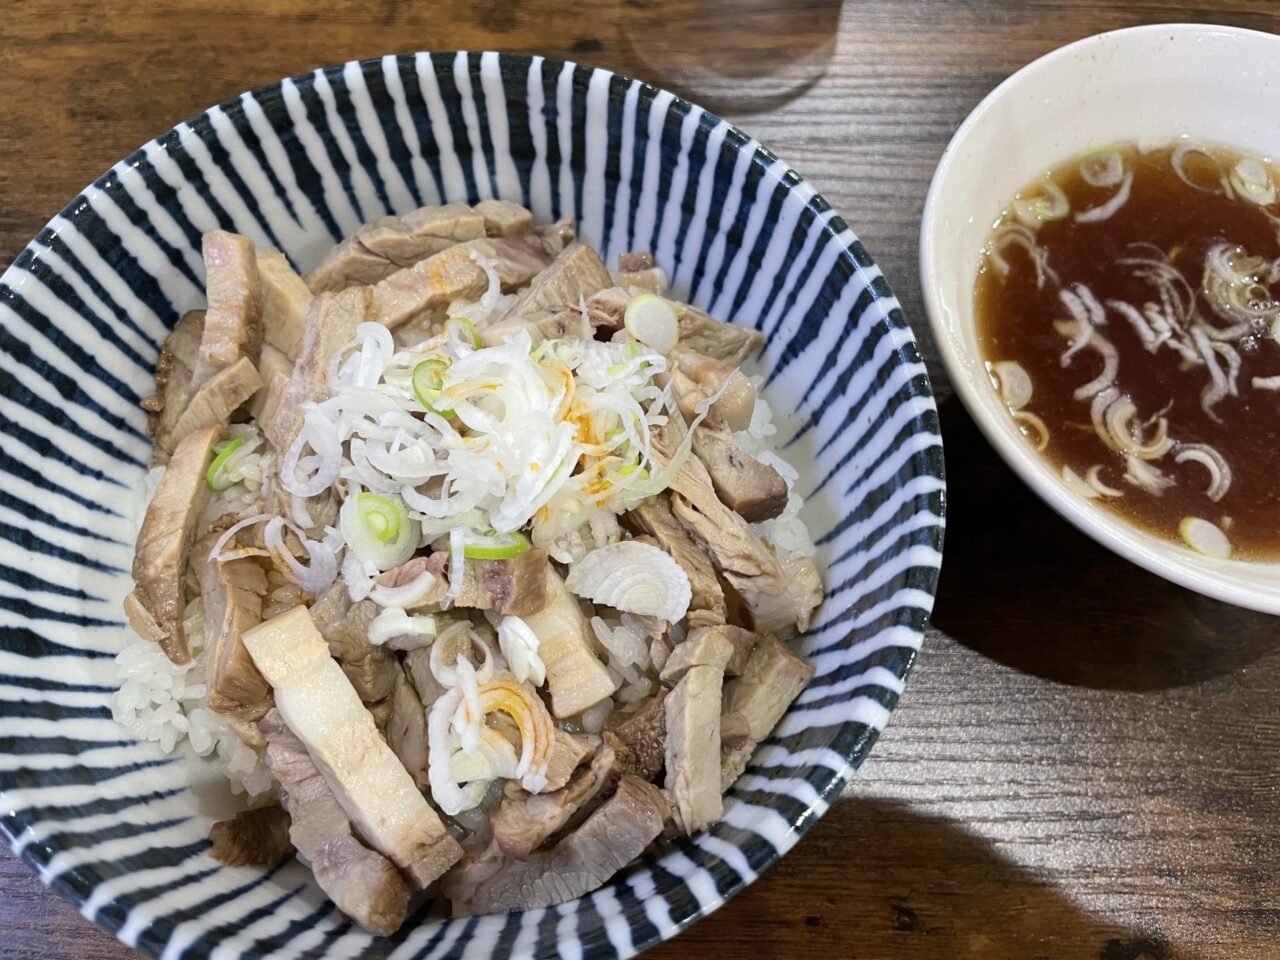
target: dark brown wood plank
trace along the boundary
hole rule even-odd
[[[1103,0],[723,0],[637,0],[581,5],[545,0],[422,3],[274,0],[63,3],[29,0],[8,5],[0,29],[0,263],[8,263],[49,217],[111,163],[172,124],[256,84],[345,59],[423,48],[532,51],[607,66],[674,88],[737,122],[807,176],[858,231],[887,274],[922,339],[940,395],[950,482],[946,561],[934,627],[903,703],[862,773],[809,838],[744,894],[652,956],[741,960],[814,955],[877,960],[1267,958],[1280,954],[1280,779],[1273,762],[1280,739],[1280,636],[1273,621],[1202,600],[1121,563],[1051,514],[997,461],[939,377],[920,308],[916,259],[919,216],[931,172],[953,128],[990,88],[1015,68],[1060,44],[1099,31],[1143,22],[1212,21],[1275,31],[1280,13],[1270,0],[1107,2]],[[20,862],[0,856],[0,958],[134,956],[43,888]]]

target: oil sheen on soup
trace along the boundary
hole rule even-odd
[[[1064,165],[1022,191],[996,222],[976,289],[979,337],[994,385],[1030,443],[1061,471],[1062,478],[1078,495],[1097,501],[1135,524],[1210,555],[1280,561],[1280,204],[1275,171],[1266,162],[1225,149],[1182,142],[1143,152],[1132,146],[1097,152]]]

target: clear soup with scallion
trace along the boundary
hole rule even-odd
[[[994,224],[975,291],[979,336],[994,386],[1030,443],[1058,468],[1067,486],[1144,528],[1212,556],[1280,561],[1280,192],[1280,178],[1267,160],[1219,147],[1180,141],[1151,151],[1131,145],[1095,152],[1057,168],[1019,193]]]

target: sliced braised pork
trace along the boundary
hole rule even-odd
[[[578,304],[612,284],[612,277],[594,250],[580,242],[567,246],[547,268],[537,275],[529,286],[518,294],[515,300],[494,323],[479,330],[479,335],[487,345],[499,345],[510,335],[523,328],[530,330],[534,344],[550,339],[583,339],[590,336],[590,328],[577,312],[571,313],[564,308]]]
[[[246,236],[215,229],[204,234],[202,244],[206,273],[207,309],[197,361],[193,373],[193,387],[198,390],[217,373],[244,358],[256,364],[261,349],[263,334],[259,302],[260,282],[254,245]]]
[[[722,623],[726,620],[726,601],[714,567],[708,554],[692,540],[688,532],[672,512],[670,494],[664,493],[645,500],[626,515],[633,529],[646,533],[677,562],[689,577],[692,592],[689,617],[691,624]]]
[[[326,641],[331,656],[335,658],[363,702],[370,703],[378,702],[392,695],[401,672],[394,651],[372,643],[368,636],[369,627],[381,609],[369,599],[352,603],[344,582],[340,580],[314,603],[311,609],[312,620]]]
[[[226,426],[236,410],[262,388],[263,382],[254,364],[246,357],[242,357],[230,366],[220,370],[207,380],[191,397],[185,410],[174,426],[168,441],[176,444],[186,436],[202,428],[215,425]]]
[[[484,217],[464,204],[456,203],[442,206],[420,208],[402,217],[386,216],[363,226],[332,249],[319,266],[308,275],[307,283],[311,290],[336,292],[356,285],[372,285],[396,272],[460,242],[485,236]]]
[[[193,534],[210,496],[205,475],[214,455],[214,444],[223,437],[222,427],[212,426],[188,435],[177,447],[148,506],[137,542],[132,572],[135,587],[123,604],[130,626],[141,636],[159,644],[171,661],[177,664],[188,664],[192,658],[182,624],[185,607],[183,584]]]
[[[483,218],[485,234],[491,237],[506,237],[531,231],[534,225],[532,213],[518,204],[496,199],[486,199],[475,205],[474,211]]]
[[[638,778],[624,774],[614,795],[580,826],[551,849],[522,860],[505,857],[494,843],[481,857],[469,858],[446,875],[442,888],[452,902],[454,916],[543,908],[579,897],[596,888],[639,855],[660,834],[669,809],[660,790]]]
[[[371,295],[369,288],[355,287],[336,294],[321,294],[315,297],[307,314],[297,360],[290,378],[275,409],[267,409],[262,429],[281,459],[287,455],[302,431],[307,405],[328,399],[330,395],[329,374],[335,359],[354,338],[358,324],[370,319]],[[300,516],[293,508],[292,498],[283,489],[277,492],[277,511],[297,521],[311,520],[301,524],[317,537],[323,537],[323,527],[336,520],[337,506],[329,492],[309,498],[305,506],[307,517]]]
[[[562,243],[554,232],[534,232],[506,238],[486,238],[464,241],[383,279],[371,288],[373,295],[372,318],[394,329],[424,315],[443,315],[444,309],[456,299],[476,300],[489,289],[489,275],[485,267],[494,271],[504,292],[515,290],[527,283],[548,266],[561,249]]]
[[[301,859],[310,866],[319,885],[343,913],[370,932],[386,936],[399,929],[407,913],[410,890],[391,860],[365,846],[354,834],[351,823],[302,741],[294,735],[277,712],[273,711],[259,725],[267,741],[266,764],[281,785],[284,804],[291,819],[290,838]]]
[[[193,566],[198,570],[204,610],[205,638],[205,659],[209,708],[217,713],[234,714],[248,721],[259,720],[272,706],[270,687],[257,668],[243,643],[242,634],[262,622],[263,598],[268,589],[266,576],[255,558],[246,558],[217,562],[209,555],[219,536],[213,534],[196,544]]]
[[[260,279],[260,304],[265,344],[277,350],[291,362],[296,360],[305,328],[305,319],[313,298],[312,293],[300,276],[295,272],[284,255],[278,250],[267,248],[257,251],[257,262]]]
[[[718,321],[699,309],[686,305],[679,305],[677,309],[679,321],[679,342],[682,347],[723,362],[734,368],[739,367],[763,345],[763,335],[757,330]]]
[[[204,322],[205,310],[196,310],[184,314],[164,341],[160,350],[155,373],[155,392],[143,400],[141,405],[149,414],[148,430],[154,439],[152,465],[167,463],[170,455],[177,443],[173,431],[186,409],[192,394],[192,375],[197,360]]]
[[[804,689],[813,675],[814,667],[789,649],[785,644],[772,635],[765,635],[753,648],[741,676],[728,682],[724,690],[722,713],[738,715],[746,726],[749,740],[735,747],[727,743],[722,758],[722,788],[727,790],[743,771],[756,745],[770,734],[794,701]]]
[[[390,715],[385,726],[385,735],[388,744],[412,777],[420,790],[428,790],[428,741],[424,706],[414,686],[402,671],[397,671],[395,686],[390,700],[391,706]]]
[[[306,608],[300,605],[244,634],[244,641],[260,671],[272,685],[277,709],[290,730],[300,738],[356,829],[367,842],[398,866],[416,889],[424,889],[460,858],[462,851],[423,796],[410,775],[382,738],[352,685],[330,655],[329,650]]]
[[[548,593],[546,572],[550,564],[546,551],[538,548],[532,548],[513,558],[502,560],[465,560],[463,584],[455,602],[458,607],[470,608],[526,617],[541,610],[546,606]]]
[[[807,582],[795,583],[798,576],[807,581],[812,561],[791,561],[789,572],[743,518],[719,500],[706,469],[697,456],[688,459],[673,479],[673,513],[708,554],[717,569],[740,595],[757,631],[792,633],[807,630],[811,613],[821,600],[820,591],[816,596]]]
[[[210,829],[211,857],[229,867],[253,866],[262,867],[273,867],[295,852],[290,837],[290,816],[280,806],[274,804],[241,812],[234,818],[214,823]]]
[[[698,636],[676,646],[661,672],[663,682],[675,685],[664,701],[666,724],[665,764],[666,770],[665,786],[672,799],[676,820],[686,834],[692,834],[718,821],[723,814],[721,783],[721,697],[725,667],[733,653],[732,643],[721,633],[703,630]]]
[[[615,736],[626,751],[620,751],[623,767],[646,780],[653,780],[662,768],[665,760],[666,726],[666,710],[664,704],[667,693],[665,688],[659,688],[658,692],[628,710],[618,710],[610,714],[605,723],[605,734]]]
[[[563,788],[535,795],[519,790],[511,791],[503,799],[492,817],[493,838],[499,850],[508,857],[526,859],[546,841],[571,825],[576,816],[612,785],[616,775],[614,750],[607,744],[600,743],[590,763],[578,771]],[[716,774],[718,779],[718,749]]]

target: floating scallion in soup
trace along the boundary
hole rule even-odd
[[[1210,555],[1280,561],[1280,178],[1267,162],[1226,149],[1181,141],[1153,151],[1124,146],[1098,151],[1057,168],[1019,193],[994,224],[975,291],[979,337],[994,387],[1029,441],[1055,466],[1069,487],[1142,527]]]

